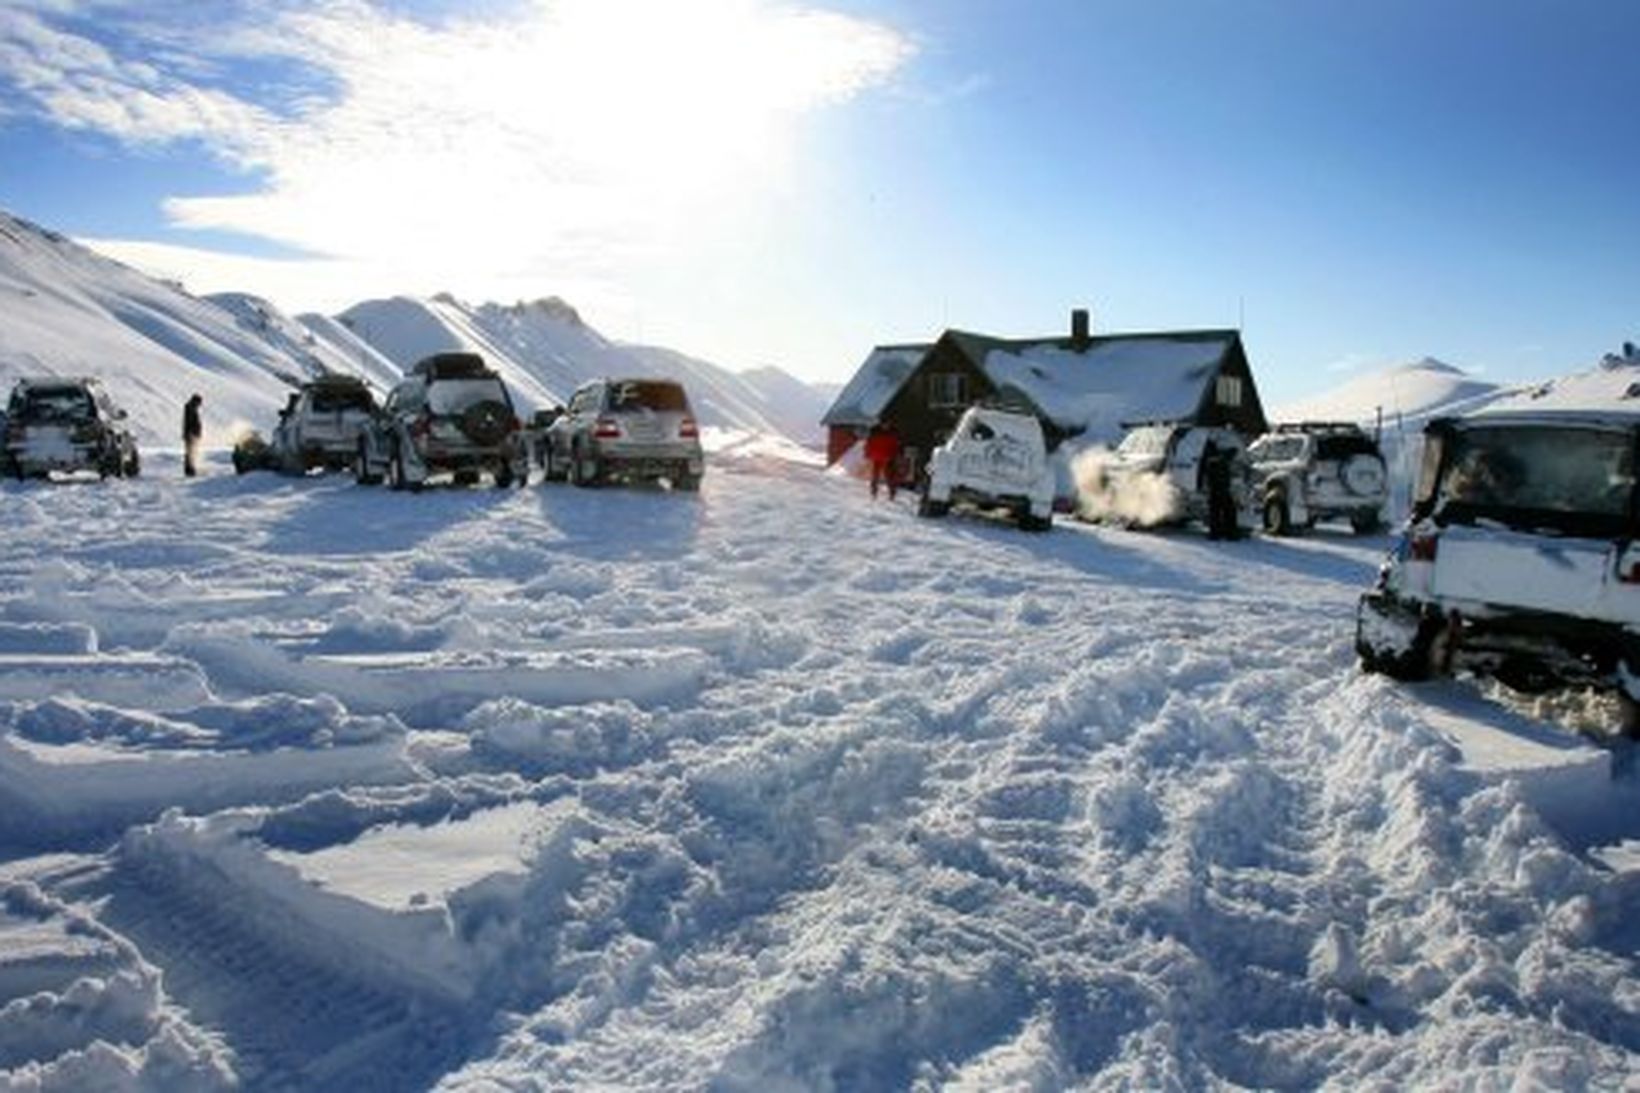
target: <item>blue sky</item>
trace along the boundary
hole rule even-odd
[[[485,2],[0,0],[0,205],[206,289],[259,290],[290,309],[335,309],[370,295],[448,290],[471,300],[563,294],[609,335],[659,342],[740,368],[774,362],[810,379],[844,380],[872,343],[929,338],[947,325],[1022,336],[1058,330],[1072,306],[1088,306],[1104,331],[1243,325],[1265,401],[1277,403],[1337,385],[1350,371],[1432,355],[1499,379],[1523,379],[1580,368],[1640,330],[1640,4],[1621,2],[1332,3],[1003,0],[489,0]]]

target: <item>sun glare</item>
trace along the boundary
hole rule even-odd
[[[414,263],[435,246],[452,279],[552,255],[591,261],[676,245],[705,209],[733,209],[771,184],[789,166],[800,116],[888,80],[912,52],[910,44],[890,28],[838,14],[748,0],[565,0],[534,5],[506,24],[465,21],[430,26],[358,6],[288,15],[288,50],[333,74],[342,89],[336,99],[263,131],[244,158],[267,173],[267,185],[251,196],[178,198],[168,208],[183,225],[250,231],[325,253]]]

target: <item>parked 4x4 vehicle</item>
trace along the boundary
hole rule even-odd
[[[271,446],[280,469],[288,473],[300,474],[317,467],[332,471],[350,467],[357,453],[360,435],[370,422],[376,408],[375,400],[368,386],[357,376],[331,375],[304,383],[280,416],[273,434]]]
[[[1031,414],[975,405],[964,412],[949,437],[929,454],[918,511],[920,516],[943,517],[953,504],[968,504],[980,508],[1009,510],[1024,530],[1049,530],[1055,494],[1055,476],[1047,457],[1044,436],[1039,420]]]
[[[1116,449],[1096,464],[1096,474],[1082,477],[1078,511],[1083,518],[1139,526],[1157,526],[1195,520],[1209,522],[1209,477],[1207,471],[1211,456],[1228,460],[1231,492],[1239,531],[1250,529],[1252,482],[1244,438],[1236,430],[1225,427],[1163,422],[1131,426]]]
[[[578,486],[595,486],[611,480],[668,479],[676,490],[697,491],[705,468],[697,423],[682,385],[672,380],[648,378],[598,379],[577,388],[566,408],[545,427],[541,456],[547,480],[567,479]]]
[[[492,475],[497,487],[526,482],[528,469],[518,435],[520,424],[504,381],[476,353],[448,352],[430,356],[416,363],[362,430],[357,441],[354,462],[355,477],[360,484],[374,484],[385,479],[393,489],[418,488],[432,476],[450,472],[458,484],[473,483],[482,472]]]
[[[1388,495],[1388,477],[1384,459],[1376,441],[1357,425],[1346,423],[1300,423],[1280,425],[1253,443],[1248,450],[1265,532],[1283,536],[1326,519],[1347,518],[1357,535],[1381,528],[1383,507]]]
[[[1640,413],[1527,411],[1481,412],[1466,418],[1439,420],[1428,425],[1412,516],[1358,607],[1356,645],[1364,669],[1411,681],[1462,670],[1491,677],[1521,692],[1537,693],[1568,685],[1615,691],[1624,698],[1631,732],[1635,699],[1640,698],[1640,525],[1636,518],[1636,450],[1640,440]]]
[[[117,476],[134,477],[140,472],[140,458],[134,436],[125,424],[127,414],[115,405],[99,381],[94,379],[24,378],[15,383],[6,410],[4,440],[0,453],[4,472],[20,479],[27,476],[44,477],[51,472],[95,471],[101,477]]]

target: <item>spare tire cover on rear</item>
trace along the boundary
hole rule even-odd
[[[506,434],[512,418],[511,412],[505,404],[495,400],[485,400],[470,406],[459,415],[458,426],[464,435],[476,443],[486,445],[498,443]]]
[[[1385,479],[1384,467],[1377,457],[1365,453],[1352,456],[1345,461],[1340,471],[1340,478],[1347,489],[1354,493],[1363,495],[1381,492],[1384,487]]]

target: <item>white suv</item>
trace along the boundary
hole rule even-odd
[[[505,384],[477,353],[447,352],[432,355],[416,363],[359,435],[354,463],[355,478],[363,486],[386,481],[392,489],[418,489],[432,476],[449,472],[459,486],[474,483],[482,472],[491,475],[497,487],[527,484],[528,467],[518,435],[521,427]]]
[[[1283,536],[1326,519],[1347,518],[1356,534],[1366,534],[1382,527],[1382,510],[1388,496],[1388,478],[1384,459],[1376,442],[1357,425],[1344,423],[1305,423],[1281,425],[1252,444],[1248,449],[1266,533]]]
[[[1636,515],[1636,450],[1640,440],[1640,408],[1578,410],[1528,407],[1436,421],[1428,427],[1412,517],[1383,565],[1376,585],[1358,605],[1356,645],[1364,669],[1411,681],[1462,670],[1494,678],[1514,689],[1531,694],[1565,686],[1588,686],[1620,694],[1631,732],[1640,685],[1640,528]]]
[[[931,452],[918,511],[923,516],[944,516],[954,502],[1010,510],[1025,530],[1047,530],[1050,526],[1055,493],[1055,475],[1048,461],[1042,428],[1036,416],[976,405],[963,414],[949,438]]]

